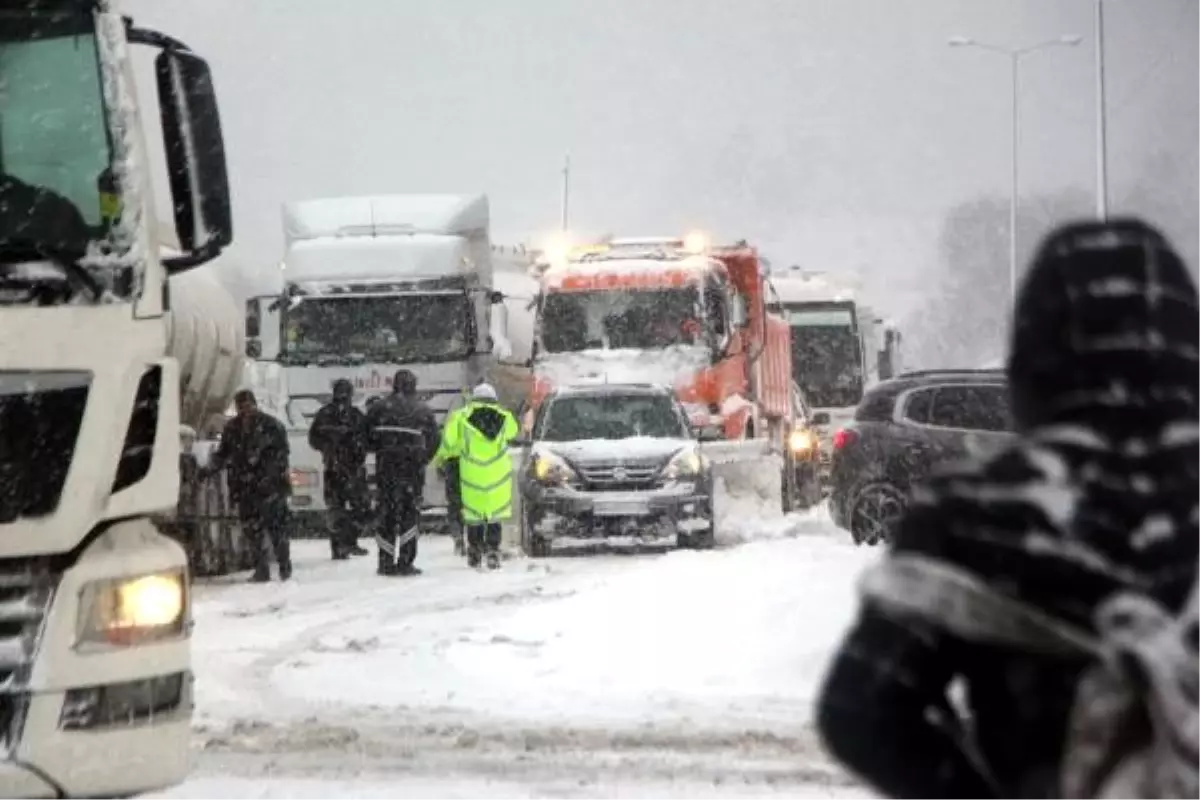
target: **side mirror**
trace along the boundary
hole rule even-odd
[[[247,338],[245,350],[248,357],[254,359],[259,359],[262,355],[262,345],[261,340],[254,338]]]
[[[748,321],[748,317],[745,299],[741,294],[735,294],[731,297],[730,308],[730,320],[733,327],[742,327],[746,325]]]
[[[258,298],[252,298],[246,301],[245,326],[245,333],[248,338],[256,338],[261,336],[261,310]]]
[[[812,421],[812,425],[827,425],[831,423],[831,418],[829,412],[820,411],[813,414]]]
[[[724,439],[724,432],[719,426],[701,426],[693,429],[697,439],[702,442],[711,441],[718,441]]]
[[[158,95],[177,237],[186,254],[164,260],[164,265],[169,272],[178,272],[212,261],[233,241],[232,215],[226,158],[219,114],[211,73],[207,63],[181,42],[158,32],[129,26],[127,33],[129,42],[157,47],[163,51],[155,59]]]

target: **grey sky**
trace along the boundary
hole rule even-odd
[[[233,176],[238,240],[228,268],[265,269],[281,256],[279,205],[287,199],[336,194],[420,191],[486,191],[490,194],[497,242],[531,241],[558,225],[561,159],[569,151],[574,162],[573,226],[583,231],[654,234],[698,226],[758,243],[777,261],[829,268],[860,266],[889,287],[893,314],[933,271],[942,217],[953,204],[987,192],[1008,196],[1009,113],[1007,61],[1000,57],[945,45],[957,33],[1013,46],[1072,32],[1086,37],[1080,46],[1042,52],[1023,62],[1023,192],[1076,187],[1092,192],[1094,169],[1092,0],[357,0],[128,0],[137,20],[178,34],[210,60],[216,75]],[[1169,210],[1155,219],[1197,257],[1197,0],[1107,0],[1111,186],[1118,211],[1155,155],[1178,167],[1160,190]]]

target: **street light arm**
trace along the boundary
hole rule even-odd
[[[1047,40],[1023,47],[1017,49],[1011,52],[1016,55],[1023,55],[1055,47],[1072,47],[1076,46],[1082,42],[1082,37],[1077,35],[1065,35],[1056,38]]]

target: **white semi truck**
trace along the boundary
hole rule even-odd
[[[0,0],[0,353],[0,797],[127,796],[182,781],[189,768],[192,686],[189,568],[185,550],[154,523],[177,504],[180,478],[180,364],[171,354],[171,309],[179,294],[167,278],[214,259],[233,238],[221,129],[211,76],[206,63],[177,39],[137,27],[120,15],[113,0]],[[131,43],[155,48],[161,125],[181,256],[160,258],[147,152],[129,53]]]
[[[900,370],[900,334],[861,299],[862,288],[857,276],[793,268],[772,271],[771,278],[775,302],[788,322],[792,338],[792,376],[814,410],[830,414],[830,424],[818,427],[823,470],[828,470],[834,432],[852,418],[864,393],[870,386],[895,374]]]
[[[280,294],[249,299],[247,306],[248,353],[257,360],[249,374],[265,408],[283,419],[291,436],[292,510],[300,528],[322,533],[326,530],[321,457],[308,446],[308,429],[317,409],[330,399],[333,381],[344,378],[353,382],[359,404],[390,391],[393,374],[402,367],[416,373],[420,390],[441,422],[472,385],[494,376],[498,360],[510,356],[503,297],[495,290],[487,197],[483,195],[386,195],[316,199],[284,205],[285,255],[280,271]],[[432,469],[425,483],[423,520],[427,530],[445,520],[444,486]],[[501,397],[516,406],[521,398]]]

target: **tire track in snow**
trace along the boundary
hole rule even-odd
[[[278,670],[310,653],[374,648],[371,636],[348,636],[330,649],[327,638],[398,618],[427,619],[491,607],[560,599],[644,560],[615,555],[556,571],[552,562],[509,561],[500,573],[444,575],[434,569],[419,578],[387,580],[371,575],[368,580],[343,583],[341,596],[331,599],[338,587],[317,587],[317,596],[267,604],[261,609],[285,626],[293,617],[310,617],[304,627],[254,657],[240,675],[265,714],[250,714],[218,726],[197,726],[201,771],[261,776],[265,770],[289,775],[321,777],[383,773],[470,774],[553,782],[578,780],[581,785],[618,775],[623,779],[696,780],[731,786],[851,787],[855,785],[827,759],[808,724],[782,735],[777,724],[748,720],[749,725],[719,731],[683,720],[664,724],[616,724],[614,728],[506,720],[449,707],[357,707],[285,694],[274,682]],[[447,625],[447,634],[431,644],[436,654],[443,654],[463,632],[461,626]]]

